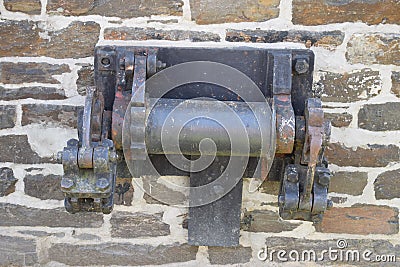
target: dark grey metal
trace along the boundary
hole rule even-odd
[[[202,206],[189,208],[188,229],[188,244],[198,246],[236,246],[239,244],[240,222],[243,182],[241,178],[236,185],[230,192],[219,199],[209,204]],[[229,162],[229,158],[223,157],[216,157],[213,163],[204,171],[190,173],[190,184],[191,188],[208,184],[212,182],[219,177],[218,181],[226,179],[234,179],[231,177],[221,176],[224,169]],[[223,193],[223,189],[219,188],[218,183],[210,188],[210,194],[216,194]],[[194,201],[190,196],[188,201]]]
[[[200,141],[206,137],[212,139],[217,145],[217,156],[245,156],[256,157],[260,156],[261,150],[261,137],[258,123],[255,114],[262,118],[269,119],[264,116],[265,112],[265,104],[256,102],[251,103],[247,103],[235,101],[227,101],[223,102],[230,108],[228,109],[215,104],[214,101],[205,100],[162,99],[149,99],[150,105],[156,101],[156,104],[150,113],[147,121],[146,138],[147,152],[150,154],[173,154],[200,155],[199,146]],[[232,117],[232,112],[235,112],[243,123],[245,123],[250,147],[250,153],[232,154],[231,147],[231,140],[234,139],[238,142],[246,140],[240,136],[229,136],[223,126],[216,122],[200,115],[211,112],[216,117],[224,119],[224,122],[231,125],[237,123],[237,118]],[[180,132],[180,141],[178,150],[168,150],[169,147],[162,147],[161,137],[162,129],[167,117],[179,104],[179,112],[173,112],[173,117],[169,122],[174,123],[178,126],[186,118],[188,114],[198,117],[184,125]],[[173,140],[163,139],[164,144],[173,143]],[[269,127],[275,127],[271,121]],[[167,138],[174,138],[174,136],[167,136]],[[202,151],[206,154],[210,151]],[[175,125],[170,124],[171,127]]]

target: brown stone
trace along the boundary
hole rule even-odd
[[[279,8],[280,0],[258,0],[238,1],[222,0],[218,1],[200,0],[190,0],[191,16],[198,24],[212,24],[216,23],[239,22],[253,21],[258,22],[265,21],[279,16]]]
[[[323,101],[336,102],[351,102],[363,99],[368,99],[380,93],[382,82],[378,71],[373,71],[369,69],[363,69],[348,73],[343,74],[325,71],[321,71],[317,74],[320,78],[314,85],[313,89],[317,95],[321,95]]]
[[[383,167],[387,166],[390,162],[398,162],[400,158],[399,149],[396,145],[367,145],[367,147],[359,147],[353,148],[344,146],[343,144],[337,143],[331,143],[327,148],[325,154],[329,162],[341,166],[369,167]]]
[[[0,82],[7,84],[16,84],[33,82],[48,83],[60,83],[52,75],[59,75],[66,72],[70,72],[69,66],[65,64],[61,65],[54,65],[46,63],[22,63],[2,62],[0,65]]]
[[[34,151],[32,149],[29,143],[26,135],[5,135],[0,137],[0,162],[10,162],[24,164],[52,163],[55,163],[55,159],[49,158],[42,158]]]
[[[392,81],[392,85],[391,92],[397,96],[398,97],[400,97],[400,72],[393,71],[391,77]]]
[[[85,0],[87,1],[73,0],[66,1],[62,0],[48,0],[46,8],[48,12],[53,13],[60,13],[64,15],[81,15],[85,14],[94,7],[94,4],[95,0]]]
[[[264,30],[240,30],[228,29],[226,32],[226,41],[231,42],[242,42],[265,43],[290,42],[301,43],[305,44],[307,47],[312,46],[318,46],[328,48],[334,48],[343,43],[344,37],[344,33],[340,31],[325,31],[321,32],[305,31],[294,30],[286,31]]]
[[[367,185],[368,175],[366,172],[350,172],[341,171],[337,172],[334,172],[330,182],[329,191],[339,193],[353,195],[361,195],[366,185]]]
[[[400,66],[400,34],[395,33],[391,34],[387,33],[388,34],[354,34],[350,39],[347,45],[347,49],[346,56],[347,60],[352,64],[362,63],[363,64],[372,64],[395,65]],[[400,13],[396,11],[399,15],[400,17]]]
[[[218,42],[220,41],[220,36],[217,34],[208,32],[200,31],[174,30],[161,30],[153,28],[144,28],[120,27],[118,28],[106,28],[104,34],[104,38],[107,40],[167,40],[174,41],[185,40],[189,40],[195,42],[211,41]]]
[[[95,86],[94,81],[94,66],[91,64],[84,64],[78,71],[78,78],[76,83],[77,85],[77,90],[79,95],[86,95],[86,91],[87,87],[94,86]]]
[[[400,198],[400,184],[398,180],[400,176],[400,169],[389,171],[383,173],[379,175],[378,176],[374,182],[375,195],[376,199],[389,199]]]
[[[352,121],[353,117],[351,114],[344,112],[342,113],[324,113],[324,118],[330,120],[333,127],[345,127],[349,126]]]
[[[391,131],[400,130],[400,119],[399,115],[400,103],[396,102],[390,102],[382,104],[369,104],[365,105],[359,110],[358,117],[358,127],[364,129],[374,131]]]
[[[11,236],[5,236],[1,235],[0,238],[0,266],[33,266],[38,264],[37,245],[36,241],[33,239]]]
[[[339,1],[317,0],[293,0],[293,24],[314,25],[347,22],[356,22],[360,21],[369,24],[379,24],[381,23],[400,24],[400,14],[398,11],[400,8],[400,3],[395,0],[365,0]]]
[[[49,0],[47,7],[47,11],[53,13],[60,13],[64,15],[98,15],[112,17],[128,18],[149,16],[154,15],[175,15],[177,16],[182,15],[182,10],[183,2],[179,0],[151,0],[147,1],[133,0],[115,0],[97,1],[91,0],[87,1],[71,0],[73,1],[55,0]]]
[[[260,248],[261,253],[265,248],[269,249],[267,255],[260,253],[260,257],[265,257],[265,261],[260,261],[265,265],[273,265],[274,261],[278,265],[279,262],[289,262],[288,265],[298,266],[300,262],[305,262],[305,265],[319,265],[324,266],[328,265],[341,266],[355,265],[362,266],[394,266],[394,262],[400,261],[400,245],[393,245],[389,240],[369,239],[352,239],[348,238],[344,239],[338,236],[337,239],[320,240],[286,237],[270,237],[266,238],[265,247]],[[375,255],[395,255],[391,262],[374,262]],[[282,255],[281,259],[278,258],[278,251],[282,250],[286,251],[286,255]],[[372,254],[368,254],[362,255],[367,250],[372,251]],[[352,254],[353,251],[359,253]],[[343,255],[342,261],[340,255]],[[333,252],[329,255],[329,251]]]
[[[322,222],[316,226],[317,231],[327,233],[342,233],[366,235],[371,234],[397,234],[399,231],[399,226],[398,209],[386,206],[366,205],[351,206],[353,207],[337,208],[335,207],[325,212]]]
[[[252,257],[252,251],[251,247],[244,247],[240,245],[241,246],[235,247],[208,247],[208,258],[211,264],[224,265],[230,265],[237,264],[246,263],[250,261]]]
[[[133,238],[151,236],[164,236],[170,234],[170,226],[162,221],[163,213],[150,214],[140,213],[117,212],[112,214],[113,215],[110,221],[112,226],[111,231],[111,237],[128,238]]]
[[[114,202],[116,205],[120,205],[131,206],[134,192],[134,188],[132,184],[132,178],[121,178],[117,176],[116,181],[115,191],[114,198]]]
[[[277,181],[265,180],[262,184],[260,188],[260,192],[265,193],[267,194],[278,195],[280,190],[280,181]]]
[[[14,89],[10,89],[6,88],[0,86],[0,99],[5,101],[8,100],[13,100],[30,98],[34,99],[47,100],[58,100],[66,98],[64,90],[62,89],[51,87],[34,86],[28,87],[23,87]]]
[[[285,231],[290,231],[298,227],[301,223],[293,223],[286,221],[280,220],[279,213],[267,210],[254,210],[252,211],[246,211],[242,220],[241,229],[246,231],[253,232],[262,232],[277,233]]]
[[[43,200],[48,199],[52,199],[63,200],[64,196],[60,188],[61,176],[52,174],[48,175],[39,174],[33,175],[28,174],[24,178],[24,189],[26,194]]]
[[[54,227],[76,227],[87,228],[100,227],[103,223],[103,215],[98,213],[83,213],[71,214],[66,212],[64,208],[48,209],[40,209],[5,203],[0,203],[0,226],[31,226]]]
[[[0,197],[6,196],[14,192],[15,190],[15,185],[18,180],[14,176],[13,170],[7,167],[2,167],[4,168],[0,168]]]
[[[23,110],[22,119],[22,125],[24,126],[30,124],[38,124],[55,127],[66,127],[77,128],[77,116],[78,110],[82,108],[77,106],[56,105],[48,104],[27,104],[22,106],[22,112]]]
[[[118,243],[112,243],[90,244],[77,245],[66,243],[58,243],[51,246],[48,253],[49,261],[54,261],[70,265],[77,265],[81,266],[96,265],[106,266],[115,265],[136,266],[151,265],[155,265],[184,262],[195,260],[198,249],[198,247],[185,244],[180,244],[176,243],[167,245],[161,245],[155,246],[144,244]]]
[[[32,15],[37,15],[41,13],[41,1],[39,0],[4,0],[4,4],[5,8],[9,11],[26,13]]]
[[[54,31],[46,31],[40,28],[39,22],[29,21],[25,20],[21,21],[15,21],[8,20],[0,22],[0,37],[2,41],[0,48],[0,54],[3,56],[46,56],[56,58],[80,58],[93,56],[93,51],[99,37],[100,29],[100,25],[92,21],[84,22],[73,22],[66,28]],[[50,38],[42,38],[45,34]]]
[[[15,126],[16,116],[16,107],[11,105],[1,105],[0,108],[0,129],[12,128]]]
[[[343,203],[347,202],[348,198],[346,197],[336,197],[333,196],[329,198],[331,199],[333,203],[339,204],[343,204]]]

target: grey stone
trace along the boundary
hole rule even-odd
[[[103,215],[96,213],[83,213],[71,214],[66,212],[64,208],[48,209],[41,209],[5,203],[0,203],[0,226],[27,226],[60,227],[76,227],[87,228],[100,227],[103,222]]]
[[[13,170],[12,169],[7,167],[2,167],[4,168],[0,168],[0,197],[6,196],[10,194],[15,191],[15,185],[18,180],[14,176]]]
[[[164,236],[170,234],[170,228],[168,224],[162,222],[163,213],[150,214],[121,212],[112,213],[113,215],[110,222],[112,226],[111,233],[112,237],[129,238],[133,238],[149,236]]]

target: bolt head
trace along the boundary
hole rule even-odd
[[[328,173],[321,173],[319,176],[319,183],[324,186],[328,186],[330,182],[330,177],[332,176]]]
[[[110,185],[109,181],[107,181],[109,180],[105,178],[102,178],[98,179],[96,183],[96,187],[101,190],[103,190],[107,189]]]
[[[297,59],[295,65],[295,71],[299,74],[303,74],[308,72],[309,66],[309,65],[306,59]]]
[[[61,181],[61,186],[62,190],[70,190],[74,185],[74,181],[72,179],[68,178],[63,178]]]
[[[291,170],[287,175],[287,180],[290,182],[294,183],[298,182],[298,174],[295,170]]]

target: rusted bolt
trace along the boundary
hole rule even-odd
[[[295,71],[299,74],[303,74],[308,72],[309,66],[309,65],[306,59],[299,58],[301,59],[297,59],[295,65]]]
[[[319,176],[319,183],[324,186],[328,186],[329,184],[331,175],[329,173],[325,172],[324,173],[320,173]]]
[[[101,190],[104,190],[109,187],[110,184],[108,180],[109,179],[101,178],[99,179],[98,179],[96,183],[96,187]]]
[[[60,164],[62,164],[63,155],[63,151],[59,151],[57,154],[56,162]]]
[[[110,64],[110,59],[106,57],[105,57],[101,59],[101,63],[104,67],[108,67]]]
[[[295,169],[291,169],[291,171],[290,169],[287,175],[287,180],[290,182],[294,183],[298,182],[298,174],[296,170]]]
[[[70,190],[74,185],[74,181],[71,179],[67,178],[63,178],[61,181],[61,188],[64,190]]]

